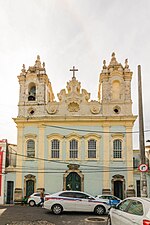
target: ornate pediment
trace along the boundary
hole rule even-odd
[[[75,76],[73,76],[71,81],[67,82],[67,91],[64,89],[61,90],[59,94],[58,92],[58,97],[59,101],[63,103],[63,102],[67,104],[67,108],[69,112],[78,112],[80,109],[80,104],[83,102],[88,102],[90,98],[90,93],[88,93],[85,89],[81,89],[81,84],[78,80],[77,81]]]
[[[74,72],[71,80],[67,82],[66,89],[63,89],[57,94],[58,98],[58,102],[52,101],[47,103],[46,107],[47,113],[52,115],[63,116],[67,117],[68,116],[81,115],[82,117],[87,116],[88,116],[99,114],[101,113],[101,106],[100,102],[93,100],[95,101],[90,101],[90,93],[88,93],[86,89],[81,89],[81,84],[76,78]],[[74,67],[73,68],[72,72],[76,71]]]

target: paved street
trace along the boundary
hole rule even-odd
[[[102,216],[100,217],[91,213],[75,213],[67,212],[69,213],[64,213],[61,215],[55,215],[50,212],[47,210],[43,209],[40,207],[32,207],[34,208],[27,206],[0,206],[0,225],[51,225],[98,225],[96,224],[106,225],[106,222],[102,221],[102,220],[106,220],[107,216]],[[101,220],[101,222],[98,222],[98,220]]]

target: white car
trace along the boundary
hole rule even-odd
[[[120,203],[116,206],[112,207],[110,210],[108,217],[107,225],[146,225],[150,225],[150,198],[131,197],[125,199]]]
[[[106,202],[111,206],[114,205],[116,205],[122,201],[122,200],[117,197],[113,195],[109,195],[108,193],[108,195],[104,194],[103,195],[99,195],[95,196],[95,198],[101,201]]]
[[[99,215],[101,215],[107,213],[108,213],[108,209],[111,207],[106,203],[104,203],[99,200],[97,200],[92,196],[86,193],[78,191],[74,191],[68,190],[70,191],[62,191],[51,195],[46,197],[45,200],[43,207],[43,208],[47,209],[51,211],[55,214],[60,214],[64,211],[69,211],[88,212],[93,212]]]
[[[33,207],[37,205],[40,201],[40,192],[36,192],[38,193],[33,193],[33,194],[29,196],[27,203],[29,204],[29,206]],[[45,196],[50,195],[49,193],[44,193]]]

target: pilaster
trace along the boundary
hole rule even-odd
[[[16,173],[16,187],[18,188],[22,188],[22,164],[23,164],[22,162],[24,157],[23,156],[23,126],[18,125],[18,129],[17,144],[17,159],[16,168],[19,168],[20,172],[21,173]]]
[[[23,177],[22,177],[23,175],[22,170],[23,162],[22,162],[24,157],[23,156],[23,127],[22,125],[18,125],[18,132],[17,141],[18,145],[17,150],[17,158],[16,169],[19,168],[20,172],[16,172],[16,183],[14,195],[14,201],[17,202],[21,202],[23,197]]]
[[[109,141],[109,124],[107,123],[106,122],[103,126],[104,135],[103,138],[104,141],[103,146],[103,166],[104,170],[103,175],[103,188],[102,193],[110,193],[110,173],[108,172],[109,171],[108,167],[109,169],[110,156]],[[107,170],[107,172],[105,172],[106,170]]]
[[[39,125],[39,132],[38,147],[38,159],[39,157],[38,162],[38,185],[37,183],[38,189],[40,188],[44,188],[44,131],[45,127],[41,125],[40,127]],[[43,160],[40,160],[41,159]]]

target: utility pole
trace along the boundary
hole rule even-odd
[[[138,97],[139,113],[139,142],[140,150],[141,164],[146,164],[145,152],[144,135],[144,128],[143,117],[143,113],[142,96],[142,90],[141,73],[141,67],[142,66],[138,65]],[[140,172],[141,174],[141,180],[140,184],[141,192],[141,197],[147,197],[147,185],[146,172]]]

